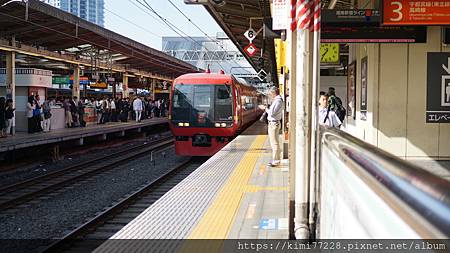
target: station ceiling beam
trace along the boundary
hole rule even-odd
[[[163,78],[168,79],[187,73],[199,72],[201,70],[188,63],[111,31],[56,8],[36,0],[28,0],[28,19],[25,18],[26,3],[22,1],[14,1],[2,6],[5,1],[0,0],[0,38],[9,41],[13,35],[19,46],[23,45],[18,52],[33,55],[41,55],[45,58],[51,58],[52,60],[89,66],[90,63],[78,57],[86,44],[105,54],[114,55],[114,59],[130,59],[128,63],[124,66],[118,62],[115,67],[121,71],[131,71],[144,72],[148,76],[160,79],[162,77],[154,73],[166,73]],[[81,50],[74,50],[70,48],[80,48]],[[4,43],[5,46],[11,43]]]
[[[263,22],[269,27],[271,27],[271,21],[270,0],[252,0],[248,1],[238,0],[227,0],[225,5],[219,7],[212,4],[203,5],[206,9],[228,36],[230,39],[249,62],[255,70],[259,71],[258,62],[259,64],[260,53],[252,57],[248,56],[244,51],[244,49],[250,42],[244,37],[244,33],[250,26],[250,19],[252,19],[252,27],[256,32],[263,26]],[[275,47],[273,38],[262,39],[262,32],[253,40],[253,44],[260,50],[264,47],[264,51],[262,56],[264,59],[264,70],[271,73],[274,81],[277,82],[278,77],[277,73],[275,53]]]

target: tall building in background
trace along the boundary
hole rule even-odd
[[[41,1],[51,5],[55,7],[60,8],[61,4],[61,0],[41,0]]]
[[[204,70],[208,68],[213,72],[217,72],[222,70],[229,74],[229,73],[234,74],[237,76],[244,75],[255,74],[254,70],[242,54],[237,49],[230,39],[223,33],[217,33],[216,37],[192,37],[188,40],[184,37],[162,37],[162,48],[163,52],[193,65]]]
[[[41,1],[68,12],[103,27],[104,25],[104,0],[41,0]]]

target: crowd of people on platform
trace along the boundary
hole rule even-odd
[[[164,99],[154,100],[147,97],[138,96],[133,98],[110,98],[112,97],[97,98],[57,97],[50,97],[42,102],[39,95],[32,95],[28,97],[25,115],[27,119],[28,127],[28,133],[48,132],[51,130],[52,108],[58,105],[64,108],[65,120],[65,126],[69,128],[86,126],[85,111],[85,107],[92,107],[97,120],[97,124],[105,124],[109,122],[126,122],[130,119],[140,122],[142,120],[157,117],[166,117],[168,110],[168,101]],[[12,100],[0,96],[0,139],[12,134],[13,119],[15,111]]]
[[[156,117],[167,117],[168,101],[163,99],[159,100],[152,100],[146,97],[136,97],[132,99],[128,98],[119,98],[114,99],[106,97],[102,99],[99,98],[91,103],[95,108],[97,116],[97,124],[104,124],[108,122],[126,122],[130,119],[135,119],[137,123],[144,119],[148,119]]]

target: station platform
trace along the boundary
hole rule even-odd
[[[18,133],[14,136],[0,139],[0,153],[3,152],[38,146],[63,142],[73,140],[79,140],[88,137],[101,136],[116,133],[120,133],[132,130],[141,131],[142,128],[168,123],[168,118],[152,118],[154,119],[144,120],[139,123],[134,121],[122,122],[112,122],[101,125],[93,125],[82,128],[69,128],[54,130],[47,133],[42,132],[30,134],[26,133]]]
[[[288,166],[286,161],[277,167],[269,167],[265,165],[271,160],[271,153],[266,124],[257,122],[212,157],[195,171],[157,201],[121,230],[109,239],[289,239],[288,237]],[[110,251],[108,241],[96,250],[102,252]],[[124,240],[120,244],[127,244]]]

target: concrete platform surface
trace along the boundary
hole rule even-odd
[[[265,124],[256,123],[245,133],[239,136],[142,213],[121,230],[111,237],[111,239],[288,239],[288,233],[288,170],[287,161],[278,167],[266,167],[271,157],[271,151],[267,135],[254,135],[258,133],[265,133]],[[134,240],[120,240],[120,247],[117,240],[109,240],[96,250],[96,252],[107,252],[124,250],[128,247],[138,251]]]
[[[14,136],[9,136],[9,137],[0,139],[0,152],[15,150],[30,147],[54,143],[99,135],[136,129],[161,124],[168,123],[167,118],[153,118],[155,119],[144,120],[137,124],[135,121],[121,122],[112,122],[102,125],[93,125],[82,128],[70,128],[54,130],[47,133],[43,132],[30,134],[26,133],[18,133]]]

